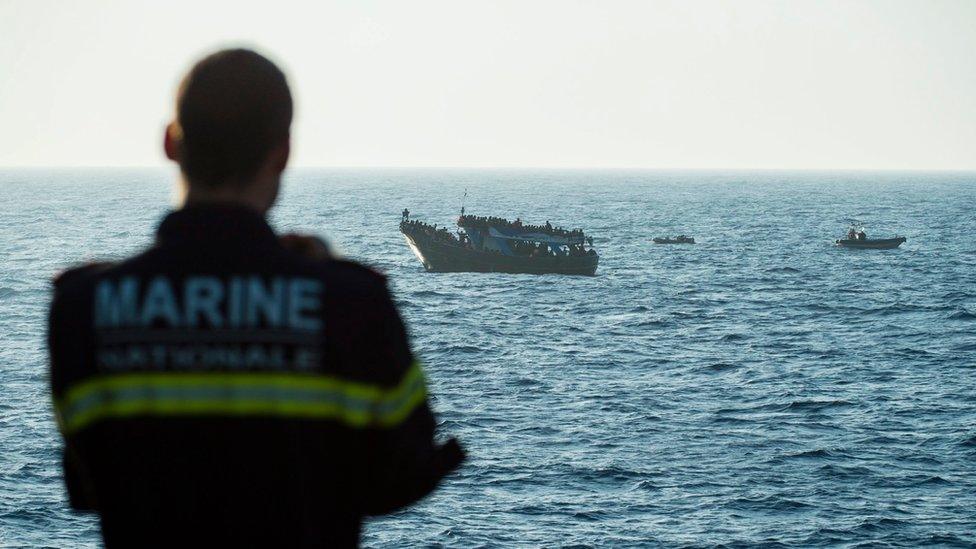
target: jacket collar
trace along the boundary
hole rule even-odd
[[[171,212],[164,217],[157,230],[157,241],[164,244],[173,243],[193,244],[198,243],[214,243],[229,244],[237,242],[244,243],[250,246],[259,245],[277,244],[277,237],[263,216],[254,210],[243,206],[227,204],[191,205]]]

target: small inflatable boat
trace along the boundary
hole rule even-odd
[[[689,237],[682,235],[672,238],[668,237],[662,238],[658,237],[652,239],[655,244],[695,244],[695,241],[693,237]]]
[[[906,241],[906,237],[894,237],[896,238],[880,239],[855,238],[853,239],[848,238],[836,240],[836,244],[843,247],[867,249],[891,249],[896,248]]]

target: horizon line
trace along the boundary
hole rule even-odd
[[[522,166],[476,165],[465,166],[449,165],[298,165],[288,167],[286,171],[295,170],[500,170],[579,171],[636,171],[659,172],[904,172],[927,173],[939,172],[946,173],[976,173],[976,167],[960,168],[937,168],[925,167],[919,168],[861,167],[682,167],[620,166]],[[36,165],[0,165],[0,171],[13,170],[124,170],[154,170],[173,169],[173,166],[159,165],[52,165],[48,166]]]

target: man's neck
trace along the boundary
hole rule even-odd
[[[251,184],[245,185],[225,185],[213,187],[205,187],[198,185],[191,185],[183,182],[185,191],[182,201],[181,207],[187,207],[211,205],[219,205],[238,206],[253,210],[262,215],[266,214],[268,207],[266,199],[253,190],[257,187]]]

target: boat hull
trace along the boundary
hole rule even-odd
[[[891,249],[896,248],[906,241],[906,237],[899,237],[888,239],[859,240],[853,239],[841,239],[836,241],[837,245],[848,248],[863,249]]]
[[[598,255],[542,257],[530,257],[508,256],[493,252],[475,250],[435,239],[421,232],[402,230],[408,244],[428,272],[487,272],[521,274],[555,274],[592,276],[596,274],[599,259]]]

